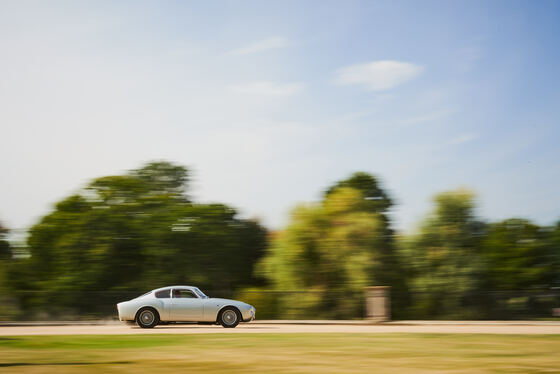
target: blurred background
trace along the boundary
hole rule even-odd
[[[241,299],[256,306],[258,319],[359,319],[365,316],[364,287],[390,286],[393,319],[560,319],[560,147],[559,1],[423,1],[268,2],[98,1],[2,1],[0,7],[0,320],[72,320],[116,317],[115,304],[162,286],[177,284],[195,285],[211,296]]]

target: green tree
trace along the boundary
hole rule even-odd
[[[391,292],[397,297],[393,298],[393,302],[399,307],[401,302],[407,302],[405,280],[401,273],[401,266],[398,261],[395,244],[395,234],[390,225],[390,221],[388,213],[393,204],[392,200],[387,192],[381,188],[380,184],[374,176],[364,172],[356,172],[348,178],[336,183],[325,191],[326,197],[343,188],[350,188],[361,192],[361,203],[355,208],[361,212],[367,212],[375,214],[378,221],[376,236],[375,250],[377,259],[375,268],[372,270],[375,275],[374,283],[369,285],[390,285],[392,288]]]
[[[384,284],[391,284],[392,276],[396,275],[396,264],[390,243],[391,234],[385,212],[391,203],[384,192],[379,189],[375,178],[364,173],[358,173],[348,179],[340,182],[328,189],[323,200],[319,203],[298,206],[293,210],[290,223],[284,231],[277,233],[265,258],[258,266],[257,271],[268,280],[275,291],[280,292],[279,302],[283,317],[301,317],[348,318],[361,316],[363,312],[363,290],[365,286]],[[283,296],[282,291],[306,291],[300,294],[287,293]]]
[[[481,251],[486,269],[486,288],[493,291],[498,290],[516,291],[530,289],[544,289],[552,285],[555,276],[554,267],[554,248],[551,242],[552,230],[540,227],[527,220],[512,218],[490,225],[487,234],[482,243]]]
[[[10,245],[6,237],[8,233],[8,230],[0,224],[0,260],[7,259],[11,257],[11,252]]]
[[[251,285],[253,281],[252,266],[264,252],[266,232],[257,222],[239,219],[234,209],[220,204],[194,204],[187,197],[188,172],[184,167],[158,161],[124,175],[102,177],[93,181],[80,193],[69,197],[56,204],[55,210],[31,228],[28,241],[31,257],[18,268],[17,286],[33,292],[22,302],[25,309],[44,310],[52,305],[62,308],[52,313],[93,312],[101,304],[110,306],[112,312],[115,300],[110,297],[126,290],[147,290],[170,284],[193,284],[207,290],[230,291],[240,286]]]
[[[184,167],[180,165],[176,165],[163,161],[149,163],[140,169],[131,171],[131,175],[139,178],[146,183],[151,193],[162,195],[171,195],[183,201],[189,201],[186,194],[189,180],[188,170]]]
[[[468,190],[456,190],[439,194],[434,198],[435,208],[431,215],[422,222],[418,233],[404,240],[402,256],[407,268],[410,279],[409,286],[413,296],[413,312],[416,317],[476,317],[476,308],[472,309],[472,301],[480,287],[481,278],[483,274],[483,265],[480,255],[480,243],[486,226],[474,217],[474,195]]]
[[[554,227],[551,236],[551,246],[552,254],[553,272],[553,276],[551,282],[551,287],[560,287],[560,221],[558,221]]]
[[[365,172],[356,172],[347,179],[337,182],[326,190],[325,196],[332,194],[340,188],[352,188],[361,191],[364,200],[362,207],[362,209],[382,214],[386,213],[393,204],[391,199],[387,193],[380,187],[379,183],[375,177]]]
[[[13,301],[11,297],[7,283],[8,277],[9,276],[8,272],[12,256],[11,246],[7,238],[9,230],[0,224],[0,320],[12,318],[14,311]]]

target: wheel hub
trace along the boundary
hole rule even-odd
[[[228,325],[232,325],[233,324],[237,321],[237,315],[234,311],[230,310],[226,310],[228,311],[225,311],[222,317],[223,321]]]
[[[140,318],[141,322],[145,325],[147,325],[151,324],[154,320],[154,314],[150,311],[145,311],[141,313]]]

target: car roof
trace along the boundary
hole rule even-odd
[[[163,287],[156,289],[152,290],[152,292],[156,292],[162,290],[178,288],[188,289],[192,289],[190,290],[197,288],[197,287],[185,285],[172,285],[174,286],[169,286]]]

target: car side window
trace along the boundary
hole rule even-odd
[[[174,289],[173,292],[173,298],[197,298],[197,297],[192,291],[185,289]]]
[[[165,289],[167,290],[162,290],[155,293],[155,297],[158,298],[170,298],[170,289]]]

